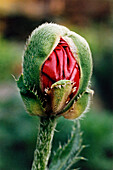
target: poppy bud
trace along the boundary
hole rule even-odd
[[[27,110],[31,114],[41,116],[46,116],[57,115],[55,116],[63,115],[65,118],[72,119],[79,117],[86,108],[88,104],[91,91],[86,89],[88,89],[89,81],[91,77],[92,71],[92,59],[90,50],[88,44],[84,38],[66,28],[66,27],[51,23],[49,24],[46,23],[37,28],[32,32],[31,36],[28,40],[25,50],[23,58],[23,73],[17,82],[22,97]]]

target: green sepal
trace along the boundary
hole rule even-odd
[[[86,90],[90,78],[92,73],[92,59],[90,49],[88,44],[86,40],[82,37],[74,32],[70,31],[70,30],[63,26],[51,23],[47,23],[40,26],[33,31],[30,37],[27,42],[23,58],[23,71],[25,84],[31,88],[33,88],[35,84],[36,88],[36,89],[40,87],[40,70],[42,65],[47,58],[55,48],[59,42],[60,41],[60,37],[62,37],[66,40],[70,47],[80,67],[81,76],[80,81],[80,87],[78,93],[81,93]],[[76,53],[76,57],[75,55],[74,53]],[[76,49],[75,51],[73,50]]]
[[[60,38],[60,35],[66,35],[67,31],[70,31],[67,28],[56,24],[53,24],[49,23],[51,24],[45,23],[47,24],[44,24],[35,29],[32,33],[30,39],[30,44],[35,43],[35,44],[34,44],[36,48],[36,44],[37,45],[36,53],[37,57],[41,57],[45,59],[54,49],[59,42]]]
[[[76,33],[71,31],[70,32],[70,33],[68,37],[72,39],[74,43],[77,48],[78,59],[78,63],[80,68],[80,84],[79,89],[76,95],[76,97],[78,93],[79,94],[83,93],[87,89],[89,82],[90,79],[92,74],[92,58],[90,49],[88,44],[86,40],[82,37]]]
[[[63,107],[65,108],[55,110],[52,105],[52,110],[56,113],[60,111],[62,113],[66,112],[69,108],[73,106],[74,102],[77,101],[79,94],[83,94],[86,90],[89,84],[89,81],[91,77],[92,71],[92,59],[90,50],[89,46],[87,42],[84,38],[77,34],[71,31],[65,27],[63,26],[51,23],[47,23],[40,26],[33,31],[30,37],[27,42],[23,58],[23,65],[24,83],[29,89],[35,93],[35,92],[38,94],[42,94],[41,85],[41,79],[40,81],[41,75],[41,69],[43,64],[55,48],[59,42],[61,37],[68,43],[73,54],[80,68],[80,85],[77,94],[69,101],[70,102]],[[50,107],[48,102],[46,109],[48,113],[49,109],[50,112],[51,105]],[[59,106],[55,108],[57,108],[60,106],[57,104],[55,105]],[[40,97],[43,98],[43,95]]]
[[[67,99],[68,101],[69,96],[71,93],[73,85],[71,81],[69,80],[61,80],[59,81],[58,81],[52,85],[50,90],[47,92],[50,98],[51,103],[50,104],[53,114],[58,114],[58,112],[59,112],[63,109],[66,104]]]
[[[69,30],[68,35],[66,35],[66,40],[71,39],[71,41],[69,40],[70,43],[69,43],[72,50],[72,52],[74,55],[79,65],[80,69],[80,83],[79,88],[76,95],[73,98],[69,103],[63,110],[62,112],[64,112],[68,110],[73,104],[77,99],[77,96],[78,98],[79,94],[83,94],[86,90],[88,87],[89,83],[92,73],[92,68],[93,66],[92,61],[92,57],[90,49],[88,44],[86,40],[82,37],[76,33],[71,31],[70,32]],[[76,53],[75,55],[74,47],[75,45],[76,49]],[[73,44],[74,42],[74,45]]]
[[[88,89],[87,91],[80,95],[80,93],[78,97],[77,96],[77,101],[74,101],[73,105],[70,107],[69,108],[66,112],[63,113],[63,116],[67,119],[75,119],[81,116],[82,114],[83,113],[84,113],[88,110],[90,101],[91,93],[92,95],[92,90]]]
[[[26,85],[24,83],[23,79],[23,75],[21,75],[19,79],[17,81],[17,85],[20,91],[21,96],[22,98],[27,111],[30,115],[45,116],[44,109],[42,106],[42,104],[40,100],[37,95],[34,94],[34,92],[30,91]]]
[[[63,35],[61,36],[67,35],[65,34],[69,31],[68,30],[66,27],[60,26],[56,24],[47,24],[47,23],[40,26],[34,30],[29,38],[25,48],[25,51],[23,57],[23,71],[25,84],[31,89],[35,88],[35,91],[40,91],[40,75],[41,67],[44,62],[49,56],[58,44],[60,40],[61,34]]]

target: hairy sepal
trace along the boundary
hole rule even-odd
[[[28,88],[24,83],[23,79],[23,75],[21,75],[19,79],[17,81],[17,85],[20,91],[21,96],[23,100],[26,110],[30,115],[45,116],[44,109],[42,106],[42,104],[40,100],[37,95],[33,94],[35,93],[29,89]]]
[[[76,102],[75,100],[73,104],[65,113],[64,111],[63,116],[67,119],[71,119],[71,120],[75,119],[79,117],[88,110],[90,103],[90,99],[92,94],[92,90],[88,89],[87,91],[82,93],[82,94],[78,96]]]
[[[76,94],[70,102],[65,107],[62,111],[62,113],[68,111],[69,108],[73,106],[76,101],[79,100],[76,98],[80,98],[81,95],[86,92],[88,87],[89,83],[92,73],[92,66],[93,68],[92,61],[92,57],[90,49],[88,44],[86,40],[82,37],[76,33],[71,31],[69,31],[66,36],[65,38],[69,44],[70,48],[71,48],[72,52],[76,59],[79,65],[80,69],[80,83],[79,88]]]
[[[61,112],[63,113],[67,111],[76,102],[79,95],[85,93],[86,89],[87,89],[92,72],[92,59],[90,50],[89,46],[87,42],[84,38],[77,34],[67,29],[66,27],[51,23],[49,24],[46,23],[37,28],[32,32],[31,36],[28,41],[26,47],[24,54],[23,61],[23,66],[24,82],[27,87],[32,91],[37,92],[37,94],[42,93],[40,85],[40,74],[42,65],[44,62],[49,56],[55,48],[59,42],[61,37],[63,37],[65,41],[66,40],[70,47],[75,58],[79,65],[80,69],[80,85],[78,90],[75,96],[71,99],[69,103],[65,105]]]
[[[58,112],[59,112],[63,109],[66,104],[66,100],[67,101],[69,96],[71,93],[73,85],[71,81],[69,80],[61,80],[57,82],[52,85],[50,90],[48,90],[48,94],[50,98],[51,103],[50,103],[53,114],[58,114]]]
[[[86,90],[90,78],[92,73],[92,61],[90,49],[88,44],[86,40],[82,37],[66,28],[66,27],[51,23],[49,24],[46,23],[35,29],[32,33],[30,37],[27,42],[23,58],[23,71],[25,84],[31,88],[33,88],[35,83],[36,89],[37,90],[40,86],[40,71],[41,67],[44,62],[49,56],[55,48],[59,42],[60,41],[60,37],[62,37],[66,40],[70,47],[73,54],[78,62],[80,69],[81,76],[80,79],[80,86],[78,92],[79,93],[81,93]]]
[[[25,84],[31,89],[35,86],[35,90],[38,91],[40,90],[40,73],[41,67],[44,62],[49,56],[55,48],[59,42],[60,40],[61,35],[67,35],[65,34],[69,31],[68,30],[66,27],[60,26],[56,24],[46,24],[48,23],[44,24],[34,30],[28,40],[26,45],[23,57],[23,71]]]
[[[78,57],[79,61],[77,62],[79,62],[80,72],[81,72],[80,79],[80,86],[77,94],[82,93],[87,89],[89,82],[90,79],[92,74],[92,58],[90,49],[88,44],[86,40],[82,37],[76,33],[71,31],[70,30],[68,37],[71,38],[77,48]]]

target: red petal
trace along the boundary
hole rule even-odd
[[[66,41],[61,38],[59,44],[57,46],[48,58],[44,63],[41,70],[41,86],[43,91],[46,88],[50,88],[53,83],[60,80],[67,79],[65,80],[70,80],[75,83],[76,91],[75,89],[74,95],[77,91],[79,86],[80,72],[79,67],[77,63],[75,58],[72,53],[69,46]]]

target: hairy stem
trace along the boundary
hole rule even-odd
[[[54,133],[54,132],[56,125],[56,118],[40,118],[40,124],[37,140],[35,153],[34,151],[34,160],[32,165],[32,169],[30,170],[46,170],[49,158],[51,151],[51,146]]]

